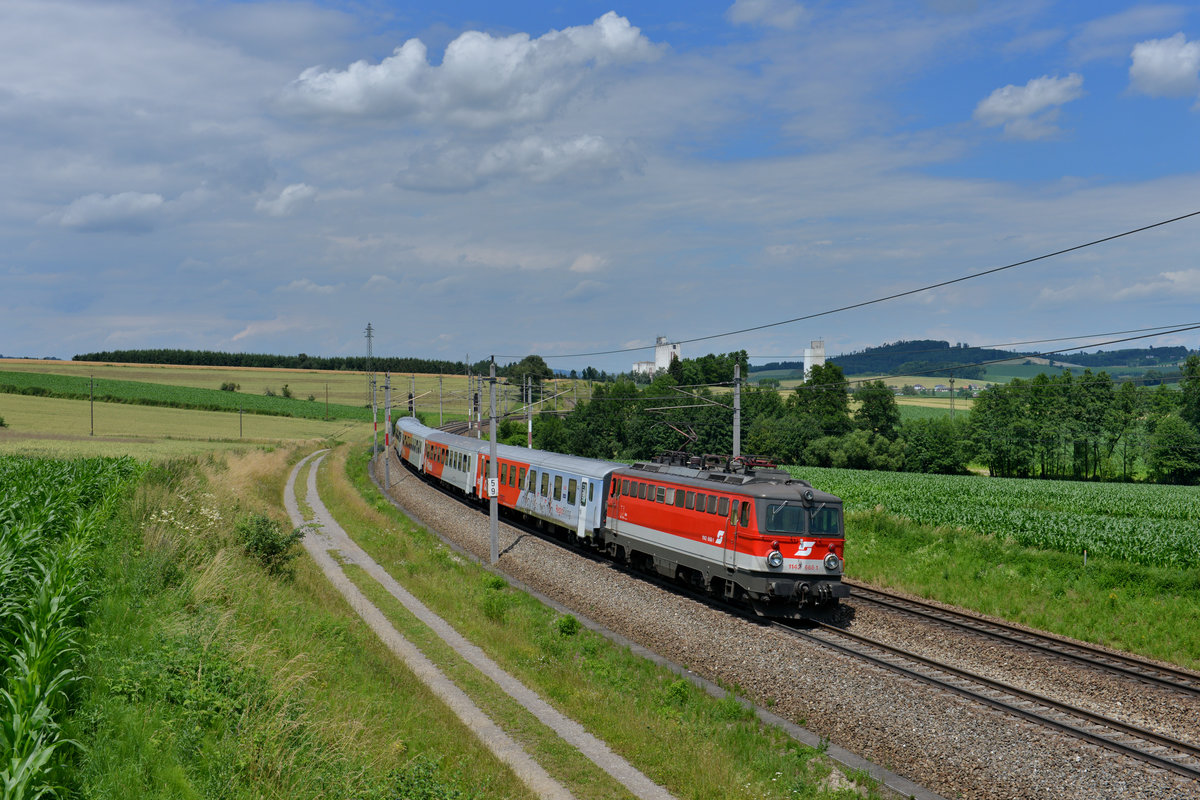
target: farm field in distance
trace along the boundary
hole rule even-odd
[[[872,471],[791,466],[789,472],[841,497],[848,512],[880,509],[924,525],[963,528],[1014,541],[1022,545],[1080,555],[1085,549],[1093,555],[1119,558],[1140,564],[1200,568],[1200,496],[1193,487],[1156,484],[1129,484]]]
[[[0,372],[19,372],[101,379],[213,390],[219,390],[223,383],[240,384],[238,392],[225,393],[230,403],[236,403],[238,397],[261,399],[268,389],[279,395],[286,383],[294,399],[305,402],[313,395],[313,413],[319,416],[328,392],[328,403],[365,409],[369,399],[366,374],[361,372],[240,367],[209,367],[181,365],[114,364],[110,363],[21,359],[0,359]],[[407,402],[408,394],[415,385],[417,411],[434,416],[428,418],[436,425],[439,408],[446,419],[464,418],[468,410],[467,379],[465,375],[392,374],[392,407],[401,409]],[[560,396],[545,403],[546,408],[567,408],[577,393],[580,398],[590,397],[590,386],[586,381],[565,379],[544,382],[543,392],[546,398],[558,392]],[[504,384],[502,378],[497,390],[501,413],[520,408],[520,385]],[[380,418],[384,399],[384,373],[376,373]],[[488,400],[485,383],[482,401],[486,410]]]
[[[239,439],[239,414],[111,403],[95,403],[95,436],[89,435],[92,423],[88,401],[5,394],[0,394],[0,414],[7,426],[0,429],[0,453],[67,458],[83,456],[132,456],[139,459],[155,460],[218,450],[242,449],[332,438],[358,438],[371,433],[371,422],[337,420],[331,421],[249,414],[241,415],[242,435]]]

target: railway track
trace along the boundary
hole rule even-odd
[[[654,574],[615,563],[586,548],[579,547],[536,526],[508,517],[506,523],[590,560],[603,563],[671,591],[682,593],[792,636],[838,652],[1026,720],[1190,779],[1200,779],[1200,747],[1101,715],[921,656],[822,621],[811,621],[812,630],[803,630],[790,624],[760,621],[741,608],[736,608]],[[1137,665],[1122,669],[1105,662],[1102,667],[1132,681],[1158,684],[1164,674],[1175,672],[1194,681],[1196,676],[1133,658],[1096,650],[1097,659],[1080,660],[1051,649],[1051,653],[1090,666],[1102,656],[1114,663],[1129,661]],[[929,605],[930,609],[944,613],[944,619],[930,612],[917,615],[939,624],[960,615],[953,625],[987,636],[985,625],[1016,631],[1004,639],[1026,645],[1016,634],[1020,634],[1048,649],[1053,647],[1042,639],[1071,648],[1076,644]],[[923,604],[853,583],[852,599],[864,600],[872,592],[883,605],[909,603],[915,608]],[[463,498],[413,472],[445,496],[478,508]],[[1190,694],[1192,687],[1169,681],[1169,687]],[[1138,668],[1160,670],[1156,681]],[[1084,645],[1077,649],[1084,651],[1092,649]],[[970,627],[979,622],[981,630]]]
[[[1132,725],[1062,703],[1046,697],[944,664],[824,622],[813,621],[814,630],[806,631],[781,623],[772,623],[772,627],[793,636],[868,662],[903,676],[921,681],[1015,716],[1028,720],[1189,778],[1200,779],[1200,747]]]
[[[950,627],[1050,655],[1139,682],[1200,698],[1200,675],[1184,670],[1158,664],[1126,654],[1115,653],[1083,643],[1071,641],[928,603],[847,581],[851,588],[851,598],[918,617]]]

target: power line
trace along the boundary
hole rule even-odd
[[[1179,216],[1023,260],[877,298],[793,318],[726,332],[678,340],[672,344],[688,344],[747,333],[844,312],[940,288],[1059,256],[1167,225],[1200,215],[1200,211],[1194,211]],[[657,345],[638,346],[600,351],[542,356],[543,359],[577,358],[635,352],[652,349]],[[497,356],[497,358],[517,358],[517,356]]]
[[[1200,323],[1179,323],[1177,324],[1083,335],[1032,340],[994,344],[976,345],[963,348],[950,347],[928,348],[917,350],[905,350],[897,352],[896,355],[910,355],[946,352],[958,349],[971,349],[976,350],[995,349],[1030,344],[1039,344],[1060,341],[1071,341],[1105,336],[1120,335],[1150,331],[1164,331],[1169,328],[1196,324]],[[765,359],[798,359],[796,354],[782,356],[772,355],[749,355],[748,358]],[[834,361],[840,357],[859,355],[856,353],[849,353],[838,356],[834,356],[827,359]],[[1079,345],[1080,348],[1101,346],[1105,343],[1095,343],[1097,344]],[[1028,357],[1029,354],[1014,354],[1013,358],[1022,357]]]

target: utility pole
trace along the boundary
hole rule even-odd
[[[366,381],[369,403],[373,408],[374,400],[373,396],[374,390],[374,377],[372,372],[373,338],[374,333],[372,325],[369,322],[365,331],[365,336],[367,342]]]
[[[951,372],[949,379],[950,393],[950,406],[952,422],[954,421],[955,413],[955,404],[954,381],[953,376]]]
[[[733,458],[740,458],[741,438],[741,383],[740,364],[734,364],[734,394],[733,427]]]
[[[239,405],[239,439],[243,438],[243,408]]]
[[[91,421],[90,422],[90,436],[94,436],[94,376],[90,376],[90,401],[89,399]]]
[[[495,361],[493,355],[490,366],[490,422],[489,429],[490,437],[487,487],[489,495],[490,553],[490,564],[495,565],[498,561],[498,508],[497,449],[496,394],[495,373]]]
[[[526,375],[525,378],[527,386],[527,395],[528,399],[526,404],[527,418],[527,449],[532,449],[532,392],[533,384],[531,376]]]
[[[443,401],[443,377],[440,373],[438,377],[439,393],[439,427],[444,426]]]
[[[410,409],[411,415],[415,418],[417,417],[416,410],[415,372],[411,374],[410,395]]]
[[[385,448],[384,453],[385,475],[385,493],[390,490],[390,442],[391,420],[390,409],[391,411],[390,386],[390,369],[385,375]]]

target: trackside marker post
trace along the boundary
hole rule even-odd
[[[391,421],[390,412],[391,408],[390,391],[390,371],[385,372],[385,447],[384,451],[385,477],[385,488],[390,491],[391,484],[390,479],[390,441]]]
[[[489,377],[490,389],[489,456],[487,478],[488,476],[490,536],[490,564],[495,565],[498,561],[498,492],[491,489],[497,488],[497,435],[495,359],[492,355],[490,366]]]

